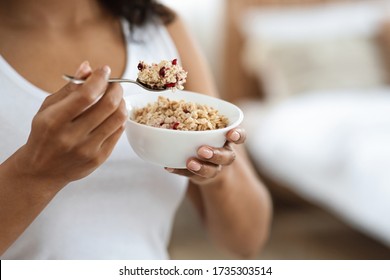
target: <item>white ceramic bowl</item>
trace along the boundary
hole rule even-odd
[[[179,168],[186,168],[186,162],[188,158],[195,156],[198,148],[203,145],[208,145],[214,147],[222,147],[226,140],[226,133],[233,128],[237,127],[243,121],[243,112],[235,105],[220,99],[197,93],[186,91],[166,91],[154,93],[146,92],[125,97],[126,105],[129,111],[129,115],[131,118],[133,108],[141,108],[150,103],[154,103],[160,95],[173,100],[182,100],[210,106],[218,110],[220,114],[224,115],[229,119],[229,124],[226,128],[214,130],[202,131],[184,131],[160,128],[153,127],[137,123],[129,118],[126,124],[126,135],[131,146],[137,155],[144,160],[164,167]]]

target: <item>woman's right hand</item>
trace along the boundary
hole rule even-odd
[[[49,185],[61,187],[72,181],[83,178],[89,174],[105,161],[112,151],[124,129],[124,124],[127,118],[127,112],[123,98],[122,87],[118,84],[112,84],[108,85],[107,80],[110,74],[110,68],[105,66],[92,72],[88,63],[84,62],[77,71],[76,76],[87,78],[86,84],[78,85],[69,83],[57,92],[47,97],[32,122],[32,128],[27,143],[17,152],[16,161],[16,166],[21,174],[42,180]]]

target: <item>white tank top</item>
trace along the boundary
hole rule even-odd
[[[4,254],[0,259],[168,259],[167,249],[175,212],[185,193],[187,182],[185,178],[166,172],[163,168],[146,163],[137,157],[128,144],[125,134],[123,134],[108,160],[88,177],[70,184],[63,189]],[[34,86],[21,76],[0,56],[0,162],[2,162],[17,150],[21,145],[25,144],[29,133],[32,119],[48,93]],[[127,66],[123,77],[136,78],[138,61],[159,62],[160,60],[178,58],[178,53],[167,31],[164,26],[151,23],[143,27],[136,27],[130,35],[127,22],[123,21],[123,28],[127,43]],[[125,94],[131,94],[133,85],[123,84]]]

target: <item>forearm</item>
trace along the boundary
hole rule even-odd
[[[203,217],[204,222],[213,240],[222,247],[245,258],[249,258],[258,253],[264,244],[268,237],[272,210],[271,200],[267,190],[257,177],[255,172],[247,162],[245,156],[240,153],[232,165],[224,168],[221,177],[206,184],[198,186],[200,193]]]
[[[62,186],[48,183],[44,178],[35,178],[24,173],[19,170],[16,158],[21,151],[17,151],[13,156],[0,165],[0,257],[24,231],[46,206],[59,190]]]
[[[86,177],[105,161],[111,153],[124,130],[124,124],[127,119],[127,112],[123,98],[122,88],[117,84],[108,86],[107,81],[111,70],[107,65],[92,71],[88,63],[84,61],[76,72],[76,77],[88,77],[83,86],[70,83],[46,98],[37,113],[32,120],[31,131],[26,144],[0,166],[0,255],[16,240],[61,189],[70,182]]]
[[[231,251],[245,257],[249,257],[257,253],[267,238],[271,216],[271,202],[268,192],[258,179],[255,172],[250,164],[242,147],[234,145],[234,149],[237,153],[236,161],[229,145],[222,148],[210,147],[214,154],[210,159],[199,154],[191,160],[196,160],[197,166],[187,166],[187,170],[169,170],[176,174],[189,177],[191,181],[188,193],[201,215],[212,237],[215,241]],[[188,90],[218,97],[217,90],[213,80],[211,72],[206,59],[186,29],[181,19],[177,18],[168,28],[179,52],[183,67],[190,73],[185,87]],[[233,130],[226,135],[228,143],[241,144],[245,142],[245,132],[237,128],[235,132],[239,134],[239,139],[230,139]]]

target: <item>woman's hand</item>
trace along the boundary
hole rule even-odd
[[[110,68],[106,66],[92,72],[89,63],[84,62],[76,73],[79,78],[88,77],[86,83],[82,85],[68,84],[57,92],[47,97],[33,120],[31,132],[27,142],[16,154],[18,171],[22,174],[33,178],[42,179],[50,185],[63,185],[88,175],[107,159],[124,129],[124,124],[127,117],[127,113],[123,98],[122,88],[117,84],[108,85],[107,80],[110,74]]]
[[[201,146],[197,152],[199,157],[194,157],[187,160],[187,169],[176,169],[166,168],[169,172],[185,176],[190,178],[190,180],[198,185],[209,183],[218,179],[224,168],[232,164],[237,156],[231,143],[237,144],[241,144],[245,142],[246,138],[246,133],[244,129],[240,128],[236,128],[229,131],[226,136],[226,143],[222,148],[218,148],[207,146]]]

